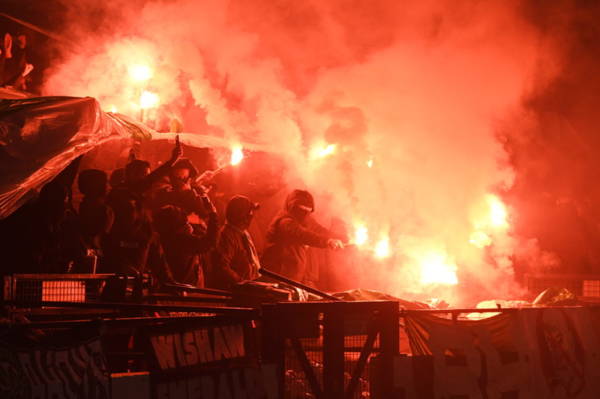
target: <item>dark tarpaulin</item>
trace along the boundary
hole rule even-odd
[[[134,137],[150,138],[151,134],[149,130],[121,115],[104,113],[95,98],[57,97],[38,97],[21,99],[0,99],[0,190],[0,219],[5,218],[15,211],[46,183],[63,170],[71,161],[98,146],[109,141]]]

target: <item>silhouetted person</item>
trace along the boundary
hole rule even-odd
[[[216,242],[217,228],[217,214],[208,197],[205,197],[207,218],[208,220],[206,233],[195,231],[191,224],[187,221],[186,213],[178,207],[171,205],[166,205],[154,213],[154,223],[159,234],[164,251],[175,281],[200,287],[204,287],[204,274],[201,255],[208,252],[214,248]]]
[[[137,159],[133,159],[126,165],[125,170],[123,183],[113,188],[109,194],[108,199],[108,203],[112,206],[113,197],[122,195],[122,192],[127,192],[139,199],[144,210],[150,204],[146,204],[148,194],[154,184],[167,175],[172,166],[182,154],[182,149],[178,138],[169,160],[151,172],[149,162]]]
[[[81,158],[77,158],[50,182],[43,186],[37,198],[31,200],[6,219],[0,222],[0,252],[2,256],[2,268],[4,274],[17,273],[69,273],[72,263],[80,261],[84,253],[78,230],[77,216],[70,203],[70,189]]]
[[[198,217],[203,218],[207,216],[207,212],[203,198],[205,195],[205,190],[201,187],[195,185],[194,183],[198,175],[198,171],[189,159],[183,158],[177,161],[171,168],[169,172],[169,178],[170,186],[162,189],[157,192],[155,198],[155,207],[160,208],[166,205],[173,205],[181,209],[188,216],[195,213]]]
[[[124,184],[125,180],[125,168],[120,168],[113,170],[110,175],[109,184],[111,188],[112,189],[116,188]]]
[[[284,209],[272,220],[267,233],[267,243],[261,260],[263,267],[297,281],[308,284],[306,277],[306,246],[336,249],[342,248],[342,242],[326,234],[326,229],[318,225],[315,221],[309,220],[309,216],[314,210],[314,199],[308,191],[302,190],[293,190],[285,200]]]
[[[172,282],[173,278],[169,266],[166,261],[157,233],[153,230],[150,220],[145,214],[140,198],[129,191],[123,190],[113,196],[111,204],[115,215],[114,222],[110,231],[103,241],[104,256],[99,267],[100,273],[120,273],[134,275],[141,273],[151,273],[159,282]]]
[[[216,288],[228,289],[235,284],[247,280],[252,280],[259,277],[258,271],[260,263],[256,249],[248,230],[255,212],[259,208],[258,204],[251,201],[245,196],[238,195],[231,198],[226,207],[226,222],[220,231],[209,277],[210,285]]]

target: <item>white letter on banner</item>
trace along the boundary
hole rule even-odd
[[[221,327],[228,346],[229,348],[231,357],[242,357],[245,355],[244,340],[244,330],[242,325],[236,325],[232,326]]]
[[[161,369],[175,368],[176,364],[174,351],[173,344],[173,335],[160,335],[151,338],[151,342],[153,347]]]
[[[201,362],[210,362],[214,360],[213,350],[209,339],[208,332],[205,328],[201,330],[194,330],[194,336],[195,340],[198,351],[199,358]]]

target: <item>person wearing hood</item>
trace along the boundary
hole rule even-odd
[[[325,228],[320,228],[316,222],[311,223],[310,215],[315,209],[313,196],[308,191],[295,189],[286,198],[283,211],[279,213],[271,223],[266,236],[267,243],[261,259],[262,265],[267,269],[302,283],[308,283],[306,275],[307,246],[321,248],[340,249],[344,246],[341,241],[330,236]]]
[[[226,209],[226,222],[219,232],[216,250],[213,257],[213,263],[210,278],[210,285],[215,288],[228,289],[237,283],[247,280],[253,280],[259,277],[258,269],[260,268],[260,263],[256,249],[248,230],[253,218],[255,211],[259,208],[259,204],[253,202],[245,196],[237,195],[229,200]]]

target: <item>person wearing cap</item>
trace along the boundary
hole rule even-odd
[[[247,280],[252,280],[259,277],[258,271],[260,264],[257,251],[248,230],[253,218],[255,211],[259,208],[259,204],[253,202],[245,196],[237,195],[230,199],[226,207],[226,222],[219,232],[216,249],[213,258],[213,263],[208,283],[215,288],[228,289],[237,283]]]
[[[266,237],[267,241],[261,260],[263,267],[271,271],[275,272],[302,283],[310,283],[306,277],[307,246],[322,248],[339,249],[343,247],[342,241],[330,236],[325,228],[321,227],[309,217],[314,210],[314,198],[308,191],[295,189],[287,197],[284,204],[284,208],[274,219],[269,226]]]

